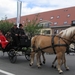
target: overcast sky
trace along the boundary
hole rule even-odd
[[[32,14],[38,13],[41,12],[49,11],[58,9],[70,7],[75,6],[75,0],[19,0],[22,1],[22,5],[21,16]],[[17,0],[0,0],[0,20],[5,18],[6,15],[7,17],[8,18],[12,18],[17,17]]]

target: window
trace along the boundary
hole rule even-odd
[[[44,19],[40,18],[40,22],[41,21]]]
[[[68,14],[67,17],[70,17],[70,14]]]
[[[43,34],[50,34],[50,30],[43,30]]]
[[[25,21],[21,21],[24,23],[25,23]]]
[[[43,26],[43,28],[49,28],[50,26],[50,24],[48,23],[44,23]]]
[[[30,20],[27,21],[30,22]]]
[[[53,19],[53,17],[49,18],[52,19]]]
[[[43,24],[38,24],[38,27],[43,27]]]
[[[65,10],[65,12],[69,10],[65,9],[64,12]]]
[[[75,20],[72,20],[74,21],[70,21],[72,22],[71,25],[74,26],[75,26]]]
[[[54,25],[57,25],[57,22],[54,22]]]
[[[59,31],[60,30],[54,30],[54,34],[57,34]]]
[[[57,16],[58,19],[60,16]]]
[[[65,21],[64,24],[67,24],[67,21]]]
[[[71,21],[73,22],[74,25],[75,23],[75,21]]]

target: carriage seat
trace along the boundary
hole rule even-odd
[[[29,40],[27,35],[26,37],[22,38],[24,37],[20,38],[20,46],[27,47],[31,46],[30,45],[30,38]]]

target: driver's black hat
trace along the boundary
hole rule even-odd
[[[19,27],[24,26],[21,24],[19,24]]]

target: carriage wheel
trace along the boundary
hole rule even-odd
[[[17,59],[17,57],[14,49],[11,49],[8,54],[9,55],[9,59],[11,63],[15,63]]]
[[[30,51],[27,51],[26,49],[25,53],[25,57],[29,62],[30,60]]]
[[[15,63],[17,58],[17,56],[12,56],[14,57],[9,56],[9,59],[11,63]]]

